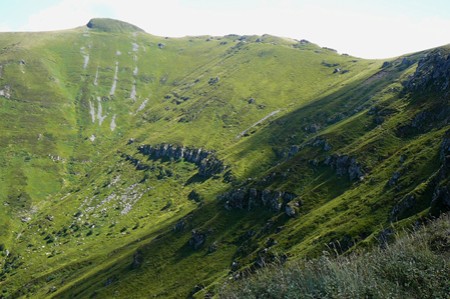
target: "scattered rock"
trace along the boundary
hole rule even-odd
[[[355,245],[355,240],[349,235],[344,235],[340,240],[336,240],[329,243],[328,246],[330,248],[334,250],[332,251],[339,253],[339,254],[343,253]]]
[[[11,98],[11,89],[9,85],[5,85],[3,89],[0,90],[0,96],[9,99]]]
[[[376,125],[380,125],[384,123],[384,118],[380,116],[378,116],[374,118],[374,122]]]
[[[206,240],[207,235],[204,233],[193,229],[191,233],[192,235],[188,242],[189,246],[195,250],[199,249],[205,242]]]
[[[117,277],[113,276],[114,277],[108,277],[104,284],[104,286],[108,286],[112,284],[117,281]]]
[[[188,198],[188,199],[192,200],[196,202],[197,202],[197,203],[202,201],[202,199],[201,195],[194,190],[193,190],[189,193]]]
[[[336,154],[331,156],[327,156],[323,164],[330,166],[335,169],[338,176],[342,176],[347,175],[351,181],[356,180],[363,180],[364,174],[362,167],[356,160],[356,159],[350,156],[346,155],[338,155]]]
[[[416,203],[416,198],[414,194],[410,194],[406,196],[405,196],[399,203],[394,206],[391,212],[390,216],[390,220],[392,221],[396,221],[403,218],[404,218],[405,211],[406,212],[414,207]]]
[[[240,266],[240,265],[237,261],[233,261],[231,265],[231,271],[233,271],[233,272],[238,270]]]
[[[308,145],[315,147],[321,147],[324,151],[328,151],[332,149],[332,147],[328,142],[327,140],[322,137],[316,137],[310,142],[308,142]]]
[[[277,244],[277,241],[276,240],[272,238],[268,238],[266,242],[266,247],[271,247]]]
[[[399,161],[400,163],[404,163],[406,161],[407,157],[406,155],[401,155]]]
[[[215,78],[210,78],[208,82],[209,85],[213,85],[219,82],[219,77],[213,77]]]
[[[388,185],[392,187],[392,186],[396,185],[401,176],[400,172],[396,172],[398,171],[394,172],[391,178],[390,179],[389,178]]]
[[[181,221],[178,221],[175,225],[173,229],[174,232],[179,232],[183,231],[186,225],[186,222],[183,220],[179,220]]]
[[[158,43],[158,48],[161,49],[165,48],[166,46],[166,45],[162,43]]]
[[[289,202],[291,203],[287,203],[285,207],[285,214],[290,217],[292,217],[296,216],[297,212],[298,206],[300,206],[299,202],[294,202],[296,203]]]
[[[135,269],[140,268],[144,260],[143,252],[142,251],[138,249],[134,254],[133,256],[133,260],[131,265],[132,269]]]
[[[306,126],[305,125],[304,129],[306,132],[311,133],[316,133],[319,129],[320,131],[320,125],[318,124],[310,124]]]
[[[216,251],[217,251],[218,247],[218,244],[215,242],[211,244],[208,248],[208,253],[212,253]]]
[[[383,62],[383,63],[381,67],[382,68],[386,68],[392,65],[391,64],[391,63],[387,61]]]
[[[288,158],[295,156],[300,150],[300,146],[296,145],[292,145],[289,150],[288,154]]]
[[[377,238],[381,248],[385,249],[390,241],[391,241],[394,235],[394,231],[390,228],[386,228],[380,232]]]
[[[248,104],[254,104],[256,102],[254,98],[250,98],[248,101]]]
[[[193,295],[202,290],[205,288],[202,284],[198,284],[197,286],[196,284],[189,294],[188,298],[193,298]]]

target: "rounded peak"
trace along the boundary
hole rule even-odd
[[[136,26],[129,23],[118,20],[106,18],[94,18],[89,21],[86,26],[91,29],[104,32],[118,32],[122,33],[129,32],[144,32],[144,30]]]

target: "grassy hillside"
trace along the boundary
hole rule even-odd
[[[229,277],[236,278],[278,260],[314,257],[330,246],[341,252],[374,245],[380,233],[391,224],[402,227],[431,214],[435,216],[448,209],[449,97],[449,46],[386,61],[366,60],[339,54],[311,43],[268,36],[244,36],[165,38],[153,36],[130,24],[108,19],[94,19],[86,26],[71,30],[48,33],[0,33],[0,202],[1,298],[31,297],[35,298],[142,297],[174,298],[212,294]]]
[[[307,261],[303,260],[283,267],[272,267],[262,270],[255,275],[234,284],[229,283],[220,290],[220,298],[329,298],[444,298],[449,294],[448,277],[450,266],[448,257],[450,221],[447,215],[420,229],[397,235],[394,244],[385,244],[384,248],[380,248],[359,254],[334,257],[326,254],[320,258]]]

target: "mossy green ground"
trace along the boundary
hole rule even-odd
[[[437,101],[433,94],[419,103],[400,93],[403,80],[413,73],[423,52],[410,56],[411,64],[405,67],[398,58],[387,68],[381,68],[383,61],[361,59],[336,53],[313,44],[269,36],[245,36],[166,38],[156,37],[107,20],[101,30],[81,28],[53,33],[16,33],[0,34],[0,90],[10,89],[10,96],[0,97],[0,204],[0,243],[3,254],[0,287],[2,297],[65,298],[96,296],[100,298],[185,297],[199,284],[212,292],[228,277],[231,263],[237,260],[243,269],[252,263],[269,238],[274,238],[278,243],[270,249],[275,255],[285,254],[291,259],[316,256],[331,242],[350,236],[357,244],[369,245],[390,221],[390,211],[407,193],[416,192],[419,205],[401,217],[410,222],[426,213],[432,196],[426,184],[439,168],[439,149],[446,126],[406,138],[397,136],[396,129]],[[273,172],[285,175],[258,187],[297,193],[303,202],[295,219],[260,208],[250,211],[226,210],[216,197],[234,188],[256,184]],[[221,176],[198,180],[196,166],[186,161],[150,160],[137,152],[137,145],[169,143],[213,150],[233,174],[234,180],[230,183]],[[333,153],[354,155],[365,168],[366,174],[363,182],[351,182],[324,165],[314,166],[311,161],[321,161]],[[207,232],[207,242],[197,251],[187,245],[193,229]],[[331,152],[307,145],[316,137],[325,138],[332,147]],[[373,107],[390,111],[378,125],[369,112]],[[150,168],[141,171],[125,159],[126,155],[138,159]],[[386,183],[399,168],[403,172],[397,186],[389,187]],[[304,145],[298,154],[288,160],[286,154],[292,145]],[[187,223],[182,231],[172,229],[181,218]],[[188,198],[193,190],[201,196],[199,203]],[[132,266],[137,251],[142,260],[137,268]],[[256,231],[256,236],[245,238],[249,230]],[[307,128],[316,123],[320,130],[312,131]],[[401,155],[407,156],[406,162],[399,163]]]

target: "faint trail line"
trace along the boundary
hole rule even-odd
[[[239,138],[245,135],[249,130],[263,122],[274,115],[280,112],[280,110],[277,110],[272,112],[258,121],[236,136],[236,138]]]

